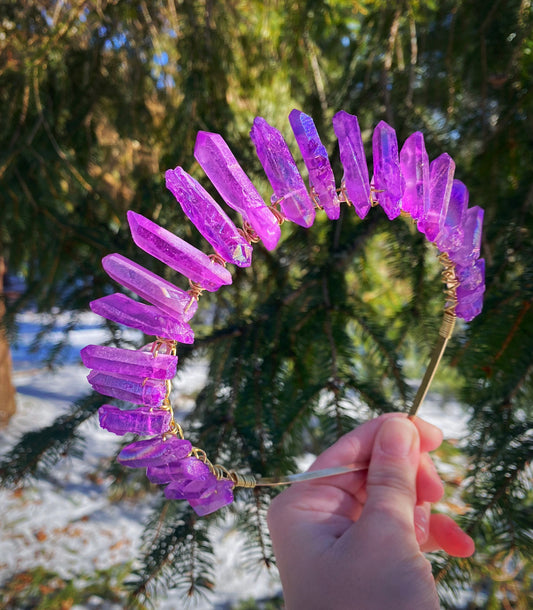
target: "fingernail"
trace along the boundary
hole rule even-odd
[[[382,425],[378,434],[378,445],[382,452],[390,456],[399,458],[408,456],[414,445],[416,438],[416,431],[413,425],[407,419],[401,418],[392,418],[386,420]]]
[[[419,544],[423,544],[427,540],[429,533],[429,527],[428,510],[423,506],[415,506],[414,521],[416,536],[417,540]]]

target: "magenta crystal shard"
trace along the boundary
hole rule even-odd
[[[204,516],[213,512],[233,502],[233,489],[234,485],[231,481],[223,480],[218,480],[209,494],[199,499],[192,499],[188,501],[192,507],[199,516]]]
[[[115,253],[102,258],[102,265],[110,277],[125,287],[172,316],[185,321],[191,319],[197,309],[197,301],[188,293],[178,288],[169,282],[119,254]]]
[[[171,379],[176,375],[177,356],[159,354],[156,358],[148,352],[118,348],[107,346],[88,345],[80,351],[84,365],[89,368],[105,372],[136,376],[140,378]]]
[[[173,170],[167,170],[165,174],[167,188],[170,190],[180,204],[184,212],[199,231],[221,257],[226,261],[241,267],[248,267],[251,263],[252,247],[240,233],[227,215],[218,204],[200,184],[179,166]]]
[[[141,407],[131,410],[123,410],[113,405],[103,404],[98,411],[100,427],[118,435],[123,435],[127,433],[134,433],[142,435],[150,435],[159,434],[168,431],[171,421],[171,415],[170,411],[162,409],[156,409],[149,407]]]
[[[423,213],[424,209],[429,208],[429,161],[425,146],[423,134],[420,132],[415,132],[407,138],[400,152],[400,168],[405,181],[405,187],[402,199],[402,210],[409,214],[413,219],[418,220]]]
[[[256,148],[257,154],[274,192],[271,200],[275,201],[281,199],[280,207],[285,217],[295,223],[307,228],[313,224],[315,217],[315,208],[288,146],[280,132],[268,124],[263,117],[255,117],[250,136]]]
[[[428,207],[424,211],[423,215],[418,225],[419,229],[424,233],[429,241],[434,242],[443,227],[447,213],[451,194],[455,164],[453,160],[447,153],[443,153],[430,163],[430,186]]]
[[[207,477],[210,473],[209,467],[203,462],[196,457],[190,456],[182,459],[176,462],[171,462],[164,465],[154,466],[148,467],[146,473],[148,478],[152,483],[165,484],[174,480],[178,480],[186,479],[190,481],[195,479]]]
[[[485,281],[485,260],[481,257],[472,265],[464,267],[457,265],[455,269],[455,274],[460,284],[458,291],[470,292],[476,289],[481,285],[484,285]]]
[[[345,186],[347,195],[353,205],[358,216],[363,219],[371,208],[371,195],[368,169],[357,117],[341,110],[333,118],[333,127],[339,143],[340,157],[344,170],[343,182]]]
[[[463,319],[468,322],[481,313],[483,304],[483,296],[485,289],[485,285],[481,284],[478,288],[466,294],[459,296],[458,294],[458,302],[455,309],[456,316]]]
[[[125,378],[103,373],[96,371],[91,371],[87,378],[92,387],[101,394],[122,400],[128,401],[137,404],[141,404],[153,407],[161,406],[164,400],[166,393],[166,385],[164,381],[150,379],[137,381],[135,378]]]
[[[142,249],[208,291],[215,291],[222,285],[227,285],[232,283],[231,273],[221,265],[216,263],[201,251],[182,239],[141,215],[129,210],[127,216],[134,242]]]
[[[442,228],[436,240],[436,244],[439,250],[447,252],[457,248],[461,244],[463,237],[463,225],[468,205],[468,191],[464,183],[458,180],[453,180],[451,194],[447,214]]]
[[[188,324],[171,317],[161,311],[156,307],[140,303],[120,293],[115,293],[95,300],[90,303],[91,310],[98,315],[128,327],[137,329],[148,335],[153,335],[191,345],[194,341],[194,332]]]
[[[340,214],[340,203],[336,188],[335,180],[326,149],[321,141],[313,119],[297,109],[293,109],[289,115],[289,120],[309,174],[309,180],[316,193],[320,205],[325,211],[328,218],[332,220],[338,219]]]
[[[157,437],[134,442],[124,447],[118,456],[118,461],[122,464],[131,467],[145,467],[164,464],[186,457],[190,453],[192,446],[189,441],[173,436],[168,436],[167,438]]]
[[[244,220],[248,222],[268,250],[273,250],[279,241],[281,234],[281,230],[277,219],[265,204],[257,190],[239,164],[223,138],[218,134],[199,131],[197,135],[194,153],[195,157],[226,203],[232,208],[241,214]]]
[[[403,195],[405,183],[400,170],[400,166],[396,133],[394,129],[384,121],[380,121],[373,132],[373,141],[374,181],[375,197],[384,210],[390,221],[400,215],[401,209],[401,200]]]
[[[478,206],[474,206],[466,211],[463,227],[463,237],[462,242],[456,249],[452,249],[448,251],[451,260],[458,265],[463,266],[468,266],[478,259],[480,255],[482,229],[484,214],[484,210]]]

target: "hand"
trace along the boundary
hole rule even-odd
[[[440,445],[443,437],[437,428],[418,419],[409,420],[403,414],[387,414],[365,424],[346,435],[317,458],[311,469],[321,469],[357,462],[370,462],[368,470],[344,474],[293,485],[274,499],[268,513],[269,526],[288,610],[343,610],[438,609],[439,603],[429,561],[423,556],[423,551],[442,549],[455,556],[470,556],[474,550],[473,541],[447,516],[429,514],[430,503],[441,499],[443,487],[428,453]]]

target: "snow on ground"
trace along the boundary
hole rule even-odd
[[[117,451],[120,438],[100,429],[94,421],[88,421],[82,427],[86,440],[84,456],[68,456],[59,463],[47,479],[32,482],[21,488],[0,489],[0,583],[18,572],[38,566],[49,567],[66,578],[134,560],[138,554],[141,534],[150,507],[144,502],[121,501],[112,503],[107,497],[111,481],[93,476],[103,462]],[[14,379],[17,390],[17,411],[6,429],[0,431],[0,453],[7,451],[24,432],[40,428],[49,424],[59,415],[68,411],[72,401],[88,393],[87,372],[79,361],[79,350],[87,344],[104,342],[106,335],[96,315],[86,313],[69,337],[69,344],[62,365],[53,371],[44,368],[41,361],[44,352],[33,354],[28,351],[45,320],[41,315],[27,313],[20,316],[19,338],[13,349]],[[216,591],[209,601],[199,600],[193,609],[226,608],[240,599],[268,597],[281,590],[276,570],[251,573],[240,567],[240,553],[244,539],[229,525],[215,530],[216,556]],[[458,438],[464,434],[466,415],[456,403],[440,404],[435,400],[430,400],[423,406],[423,417],[444,429],[446,438]],[[205,374],[205,368],[199,363],[182,370],[174,388],[189,395],[201,387]],[[183,606],[172,590],[157,599],[154,607],[158,610],[170,610]],[[48,339],[52,344],[60,338],[61,326],[68,320],[59,318],[56,329]]]

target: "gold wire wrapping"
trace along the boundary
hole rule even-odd
[[[256,232],[248,221],[244,221],[243,224],[242,229],[238,229],[238,232],[251,244],[259,242],[260,238]]]
[[[457,288],[459,285],[455,271],[455,265],[450,259],[447,253],[441,253],[438,257],[439,262],[445,267],[441,275],[445,285],[444,292],[446,296],[446,302],[442,321],[437,342],[434,348],[427,368],[412,405],[408,414],[410,418],[415,416],[419,408],[427,394],[430,385],[435,375],[449,340],[452,336],[456,320],[455,310],[457,303]]]
[[[213,254],[208,255],[212,262],[222,265],[224,267],[226,267],[226,260],[221,256],[217,253],[213,253]]]
[[[309,190],[310,197],[314,205],[315,209],[323,210],[323,206],[320,204],[318,195],[315,188],[311,186],[310,192]]]

